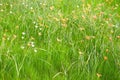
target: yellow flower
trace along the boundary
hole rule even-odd
[[[92,38],[90,36],[86,36],[85,38],[86,40],[90,40]]]
[[[106,53],[107,52],[110,50],[106,49]]]
[[[99,73],[96,74],[99,79],[102,75]]]
[[[51,5],[50,10],[54,10],[54,6],[52,6]]]
[[[107,56],[104,56],[104,59],[105,61],[109,59],[108,58]]]
[[[58,38],[57,39],[58,42],[62,42],[62,40]]]

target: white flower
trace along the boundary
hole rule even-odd
[[[36,24],[35,20],[33,23],[34,24]]]
[[[10,40],[9,36],[7,39],[8,40]]]
[[[25,5],[24,1],[22,4]]]
[[[3,5],[1,4],[0,4],[1,7]]]
[[[36,28],[38,28],[37,24],[35,27]]]
[[[35,47],[35,45],[33,44],[30,46]]]
[[[12,14],[12,11],[10,11],[10,14]]]
[[[33,7],[29,8],[32,10],[33,10]]]
[[[22,46],[21,45],[21,49],[24,49],[26,47]]]
[[[5,10],[1,9],[1,13],[2,12]]]
[[[31,47],[35,47],[34,42],[31,42]]]
[[[77,5],[77,8],[79,8],[79,5]]]
[[[39,28],[39,30],[42,30],[42,28]]]
[[[24,39],[24,36],[20,37],[23,39]]]
[[[38,50],[34,49],[34,52],[37,53],[37,51]]]
[[[22,31],[22,35],[25,35],[27,33],[23,32]]]

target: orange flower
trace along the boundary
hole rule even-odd
[[[94,14],[93,19],[95,19],[96,21],[97,18],[96,14],[95,16]]]

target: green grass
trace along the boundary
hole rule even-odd
[[[0,80],[120,80],[120,23],[120,0],[0,0]]]

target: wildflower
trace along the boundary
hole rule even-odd
[[[21,45],[21,49],[24,49],[26,47],[22,46]]]
[[[25,35],[27,33],[23,32],[22,31],[22,35]]]
[[[79,5],[77,5],[77,8],[79,8]]]
[[[35,38],[31,36],[31,40],[35,40]]]
[[[0,6],[4,5],[0,3]]]
[[[54,6],[52,6],[51,5],[50,10],[53,10],[54,8]]]
[[[99,79],[102,75],[99,73],[96,74]]]
[[[11,14],[14,12],[10,11],[10,15]]]
[[[37,24],[35,27],[36,28],[38,28]]]
[[[79,55],[83,55],[84,54],[80,51],[79,50]]]
[[[86,40],[90,40],[92,38],[90,36],[86,36],[85,38]]]
[[[41,36],[42,35],[41,32],[38,32],[38,35]]]
[[[94,14],[93,19],[95,19],[96,21],[97,18],[96,14],[95,16]]]
[[[82,27],[78,28],[81,30],[79,31],[84,31],[86,29]]]
[[[82,15],[82,18],[85,19],[85,17],[86,16]]]
[[[4,33],[2,39],[5,40],[7,39],[7,35],[5,34]]]
[[[68,20],[68,18],[65,18],[61,19],[62,24],[63,23],[66,23]]]
[[[45,2],[44,4],[43,2],[43,6],[46,6]]]
[[[17,37],[14,33],[13,38],[15,39]]]
[[[37,49],[34,49],[34,52],[37,53]]]
[[[63,23],[62,25],[63,27],[67,27],[67,24]]]
[[[30,7],[31,10],[33,10],[33,7]]]
[[[25,5],[24,1],[22,4]]]
[[[36,24],[35,20],[33,23],[34,24]]]
[[[107,56],[104,56],[104,59],[105,61],[109,59],[108,58]]]
[[[42,3],[39,4],[42,5]]]
[[[35,45],[33,44],[30,46],[35,47]]]
[[[7,40],[9,41],[10,39],[8,36]]]
[[[109,40],[112,41],[112,37],[109,37]]]
[[[17,24],[16,29],[19,29],[19,26]]]
[[[117,36],[118,39],[120,39],[120,36]]]
[[[32,44],[28,43],[27,46],[30,47],[31,45]]]
[[[35,47],[34,42],[31,42],[31,47]]]
[[[40,32],[42,29],[43,28],[39,28]]]
[[[115,31],[111,30],[110,33],[113,34],[114,32]]]
[[[110,50],[106,49],[106,53],[107,52]]]
[[[1,13],[2,12],[5,10],[1,9]]]
[[[57,41],[59,42],[63,41],[61,39],[57,38]]]
[[[24,39],[24,36],[20,37],[23,39]]]
[[[55,21],[59,21],[59,19],[55,17],[53,18]]]

